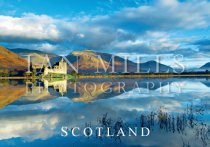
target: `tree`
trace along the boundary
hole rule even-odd
[[[77,76],[77,72],[73,70],[71,73],[72,76],[76,77]]]

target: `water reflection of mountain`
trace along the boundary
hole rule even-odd
[[[210,81],[207,80],[205,81],[200,82],[203,83],[205,86],[210,87]]]
[[[1,87],[0,90],[0,108],[2,108],[7,105],[15,101],[20,98],[24,93],[25,95],[25,86],[4,86],[6,87]],[[8,94],[9,92],[9,96]]]
[[[68,81],[53,81],[29,83],[28,95],[23,98],[22,93],[11,96],[11,93],[2,88],[6,87],[8,89],[12,87],[16,88],[15,93],[26,87],[24,82],[20,83],[16,82],[0,83],[2,90],[0,94],[4,99],[10,96],[11,100],[16,97],[18,99],[10,105],[0,110],[0,146],[5,146],[8,142],[12,141],[18,146],[36,146],[37,140],[44,143],[49,143],[62,142],[67,146],[71,146],[76,139],[78,147],[89,144],[93,146],[100,144],[113,145],[120,145],[112,138],[95,138],[95,136],[88,138],[81,137],[73,140],[71,136],[64,138],[60,136],[60,130],[62,126],[67,126],[71,128],[76,126],[83,127],[90,124],[93,128],[96,126],[106,126],[107,124],[114,130],[119,122],[124,126],[139,127],[145,126],[151,128],[151,136],[142,139],[141,137],[122,137],[120,146],[132,145],[141,146],[158,146],[156,147],[181,146],[185,147],[192,146],[209,146],[209,131],[210,127],[209,112],[210,108],[209,95],[209,88],[201,83],[209,82],[204,79],[102,79],[85,79],[77,81],[81,83],[77,86],[78,92],[73,94],[73,89],[74,82]],[[117,82],[125,82],[125,90],[130,91],[133,89],[133,83],[138,82],[140,83],[151,82],[155,83],[153,88],[145,86],[145,84],[140,84],[140,87],[145,90],[150,89],[153,93],[140,97],[137,95],[126,97],[123,93],[116,93],[118,88]],[[174,82],[186,82],[185,90],[182,94],[168,95],[158,95],[159,88],[162,86],[173,85]],[[93,82],[100,87],[103,82],[111,82],[103,87],[117,89],[112,93],[104,94],[99,90],[86,96],[89,99],[81,99],[88,94],[83,91],[85,83]],[[81,98],[78,100],[92,101],[104,98],[104,100],[96,101],[92,103],[75,103],[69,99]],[[42,96],[38,98],[39,90],[42,92],[48,92],[49,98]],[[120,95],[121,99],[116,98],[110,99],[116,95]],[[70,98],[64,97],[56,98],[60,96],[64,91],[64,95]],[[18,102],[24,105],[13,105]],[[34,83],[34,88],[29,85]],[[23,142],[17,140],[19,137]]]
[[[1,108],[9,104],[18,105],[23,105],[27,104],[38,103],[59,97],[63,96],[67,97],[73,101],[78,102],[89,102],[101,99],[107,99],[121,95],[134,90],[135,89],[137,93],[139,89],[143,91],[157,91],[163,87],[168,87],[174,84],[173,83],[187,81],[193,81],[200,82],[210,88],[210,82],[205,79],[173,79],[175,78],[155,79],[148,78],[140,79],[118,79],[82,79],[75,82],[63,80],[59,81],[47,81],[47,80],[32,82],[28,82],[24,83],[23,81],[5,81],[1,83],[0,88],[1,88],[0,93],[0,104]]]
[[[83,79],[78,81],[74,83],[72,82],[68,82],[68,90],[66,94],[65,95],[74,101],[87,102],[93,101],[97,99],[106,99],[114,97],[125,93],[131,91],[136,88],[141,88],[151,90],[156,90],[161,87],[168,85],[174,80],[170,79],[122,79],[90,79],[92,80],[87,79]]]
[[[0,108],[2,108],[7,105],[15,101],[21,97],[21,96],[25,94],[25,86],[22,81],[18,81],[10,80],[8,81],[1,81],[0,84]]]
[[[117,79],[83,79],[76,82],[68,81],[64,80],[60,81],[49,81],[45,80],[41,81],[37,81],[34,83],[29,83],[31,82],[26,83],[26,86],[23,86],[23,91],[22,95],[21,95],[14,100],[16,100],[15,102],[11,101],[13,105],[21,105],[26,104],[37,103],[61,96],[65,96],[69,98],[74,101],[85,102],[90,102],[99,99],[106,99],[123,94],[123,93],[128,92],[136,88],[137,88],[137,84],[136,86],[135,83],[136,81],[138,83],[138,88],[142,88],[150,90],[156,90],[161,87],[168,85],[174,80],[170,79]],[[8,95],[11,93],[7,93]]]
[[[124,79],[121,78],[117,79],[81,79],[75,82],[71,81],[65,82],[63,84],[65,86],[61,86],[62,82],[60,83],[60,87],[66,87],[66,83],[68,88],[63,90],[65,91],[57,90],[57,92],[54,91],[56,86],[53,86],[54,88],[50,90],[51,95],[58,96],[61,94],[69,98],[73,101],[84,102],[89,102],[94,101],[100,99],[106,99],[121,95],[136,89],[138,90],[143,89],[146,91],[154,91],[158,90],[163,87],[168,87],[173,84],[178,83],[192,81],[196,82],[200,82],[206,85],[207,85],[209,80],[197,78],[199,79],[193,78],[195,79],[189,78],[182,79],[170,78],[165,78],[161,79],[153,78],[155,79],[150,78],[138,79],[134,78],[134,79],[130,78],[130,79],[126,78]]]
[[[30,104],[34,103],[38,103],[49,100],[55,98],[56,98],[64,94],[67,90],[67,82],[66,80],[58,81],[50,81],[45,80],[41,81],[37,81],[34,83],[28,82],[25,87],[25,91],[24,95],[23,95],[15,102],[11,104],[19,105]]]

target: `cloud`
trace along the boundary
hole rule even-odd
[[[135,31],[159,30],[183,29],[205,28],[209,26],[209,21],[210,13],[209,6],[210,8],[210,3],[206,1],[198,2],[197,2],[195,6],[195,2],[186,2],[181,3],[175,0],[173,0],[169,2],[165,0],[161,0],[157,3],[150,5],[141,6],[137,8],[126,8],[113,14],[114,15],[104,16],[99,16],[95,18],[95,21],[99,23],[99,24],[103,22],[107,25],[113,24],[117,27],[122,26],[120,27],[126,28],[131,30],[135,29]]]
[[[204,39],[206,38],[199,40],[194,42],[194,45],[198,46],[199,50],[200,51],[206,53],[204,52],[209,53],[210,51],[210,39]]]
[[[187,35],[179,36],[187,31],[203,29],[208,29],[210,22],[210,2],[206,1],[190,1],[180,2],[176,0],[169,1],[165,0],[160,0],[150,4],[140,5],[137,7],[128,7],[108,14],[91,16],[90,15],[76,16],[72,18],[57,18],[46,15],[38,15],[31,13],[26,13],[18,17],[7,16],[1,15],[0,18],[1,23],[0,24],[0,41],[3,43],[12,44],[8,46],[14,46],[17,44],[27,44],[31,47],[36,47],[41,50],[49,50],[54,51],[67,49],[71,50],[76,49],[91,49],[96,50],[100,49],[104,52],[124,52],[147,53],[158,53],[169,52],[182,49],[184,44],[188,44],[192,42]],[[193,48],[187,48],[191,50]]]
[[[152,32],[148,31],[149,32],[145,32],[145,34],[137,38],[130,40],[126,40],[113,42],[111,46],[118,49],[118,51],[125,52],[129,49],[130,52],[134,52],[151,53],[165,53],[166,49],[167,51],[167,52],[176,50],[176,49],[180,47],[181,44],[175,39],[171,39],[169,34],[168,34],[165,32],[160,32],[156,31]]]
[[[54,19],[50,17],[45,15],[25,14],[21,17],[1,16],[0,15],[0,19],[2,23],[0,23],[0,30],[1,32],[0,36],[1,40],[10,41],[17,41],[32,40],[30,41],[37,40],[58,40],[60,37],[60,33],[58,29]]]

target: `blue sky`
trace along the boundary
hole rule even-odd
[[[136,1],[130,0],[76,0],[44,0],[46,1],[40,0],[29,0],[31,1],[25,0],[1,0],[1,3],[4,8],[1,8],[1,12],[7,14],[9,10],[10,12],[14,11],[16,12],[11,15],[18,16],[19,16],[23,13],[30,12],[30,13],[34,13],[39,15],[44,14],[56,17],[57,16],[66,17],[70,17],[78,15],[78,13],[85,13],[89,15],[94,15],[105,14],[110,13],[114,11],[119,10],[126,7],[138,7],[139,5],[148,4],[152,2],[153,1],[141,0],[134,0]]]
[[[144,54],[153,56],[156,55],[166,55],[183,54],[185,61],[189,67],[198,66],[210,61],[210,40],[209,36],[210,20],[210,2],[206,0],[117,0],[49,0],[0,0],[0,44],[10,48],[26,48],[58,53],[59,54],[69,54],[71,51],[89,49],[104,52],[123,55],[134,54]],[[162,62],[169,63],[169,58]],[[191,61],[198,61],[193,63]]]

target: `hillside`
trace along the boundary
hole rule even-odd
[[[52,53],[45,52],[37,50],[28,49],[20,48],[15,48],[13,49],[8,49],[11,51],[19,55],[26,55],[35,53],[41,55],[46,55],[46,54],[50,57],[55,57],[56,55]]]
[[[7,70],[11,71],[16,70],[20,71],[21,70],[27,70],[28,65],[27,61],[18,55],[1,46],[0,47],[0,69],[3,70]]]
[[[26,56],[30,55],[31,57],[31,61],[34,67],[35,66],[37,68],[42,68],[44,66],[48,65],[49,60],[47,59],[50,58],[58,56],[56,55],[51,53],[39,51],[38,50],[34,50],[26,49],[18,48],[16,49],[9,49],[13,52],[17,54],[23,58],[27,60],[29,59],[27,59],[28,57]],[[47,57],[48,55],[48,58]]]
[[[78,57],[78,63],[79,73],[92,73],[97,71],[97,66],[100,72],[104,73],[104,71],[103,67],[105,66],[105,67],[109,67],[108,70],[109,74],[112,70],[113,65],[115,68],[115,72],[120,73],[124,72],[124,67],[125,59],[118,56],[115,56],[114,60],[114,64],[112,64],[112,54],[95,52],[90,50],[86,50],[82,51],[77,51],[73,52],[67,56],[66,57],[69,61],[71,63],[76,67],[77,63],[77,55]],[[143,63],[140,64],[141,72],[145,72],[149,70],[151,72],[156,72],[157,61],[149,61],[149,62]],[[128,60],[127,64],[128,66],[128,72],[130,73],[134,72],[133,73],[137,71],[137,64],[133,62]],[[172,68],[163,64],[159,64],[160,70],[160,72],[165,72],[169,69],[170,73],[171,72],[174,70]],[[59,61],[60,61],[62,57],[55,57],[50,59],[51,63],[54,64]],[[73,70],[69,65],[68,67],[68,71],[70,72]],[[101,59],[98,58],[98,56],[101,56]],[[104,64],[104,66],[103,66],[102,61]]]
[[[210,62],[209,62],[204,65],[200,67],[200,69],[204,69],[209,70],[210,68]]]

